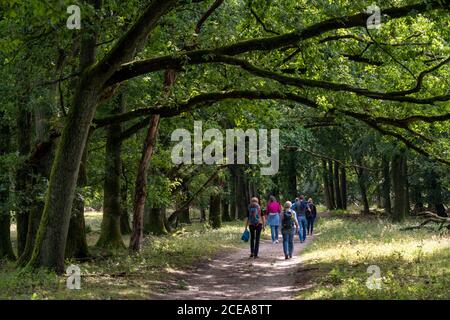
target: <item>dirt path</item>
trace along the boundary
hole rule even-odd
[[[199,265],[182,278],[187,284],[187,289],[176,289],[151,298],[155,299],[170,299],[174,300],[185,299],[218,299],[222,300],[229,299],[282,299],[287,300],[292,298],[298,290],[295,284],[299,275],[298,270],[300,266],[301,258],[299,254],[311,240],[311,236],[305,243],[301,244],[297,235],[294,244],[294,255],[292,259],[285,260],[282,247],[282,242],[274,244],[269,240],[261,240],[259,256],[257,259],[249,258],[249,248],[246,247],[229,253],[224,254],[209,262]]]

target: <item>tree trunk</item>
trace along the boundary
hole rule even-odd
[[[330,186],[328,177],[328,173],[327,164],[326,160],[322,160],[322,170],[323,184],[324,198],[325,204],[328,210],[332,210],[333,208],[331,200],[330,190]]]
[[[87,244],[86,239],[85,224],[84,213],[84,201],[81,195],[77,194],[74,200],[72,211],[72,215],[70,221],[66,248],[65,251],[65,258],[76,258],[78,259],[88,257],[89,253]]]
[[[34,246],[43,211],[45,203],[39,201],[35,201],[32,206],[30,212],[28,227],[27,237],[27,241],[23,253],[19,256],[18,263],[19,266],[25,266],[26,264],[31,258],[33,251],[33,246]]]
[[[103,214],[100,237],[96,245],[99,247],[114,249],[126,247],[122,238],[121,227],[121,218],[123,210],[121,201],[122,197],[121,192],[121,179],[122,169],[121,152],[122,142],[120,138],[122,127],[120,123],[115,123],[107,126],[106,148],[104,164],[104,189]],[[113,114],[123,113],[124,109],[124,94],[122,91],[118,97],[118,102],[117,107],[113,109]]]
[[[15,256],[13,250],[10,235],[10,218],[9,193],[10,184],[9,181],[9,168],[0,161],[0,259],[4,258],[14,260]],[[0,157],[8,153],[10,148],[10,128],[3,116],[3,112],[0,112]]]
[[[340,177],[340,189],[341,195],[342,209],[346,210],[347,208],[347,187],[346,168],[344,164],[341,168]]]
[[[166,214],[166,210],[162,206],[157,208],[145,208],[145,216],[144,233],[146,234],[161,235],[165,235],[169,232],[166,230],[164,221]]]
[[[272,188],[272,190],[270,190],[270,194],[275,196],[278,199],[280,199],[280,176],[281,175],[277,174],[273,177],[274,184]]]
[[[209,186],[211,182],[215,181],[216,178],[219,172],[219,169],[216,169],[214,172],[199,189],[198,189],[182,204],[172,213],[168,219],[167,219],[170,224],[174,224],[177,225],[178,219],[178,217],[182,210],[190,206],[196,198],[199,195]]]
[[[367,195],[367,170],[363,168],[363,163],[362,158],[357,158],[357,163],[360,167],[355,168],[356,173],[357,173],[359,189],[360,189],[361,197],[363,205],[363,213],[368,215],[370,211],[370,207]]]
[[[245,183],[244,174],[241,169],[238,167],[236,168],[238,173],[237,177],[236,194],[237,203],[238,217],[240,219],[244,219],[247,215],[247,201],[245,193]]]
[[[424,181],[427,191],[427,196],[428,194],[427,200],[430,207],[440,216],[446,217],[447,215],[445,211],[445,208],[443,204],[442,187],[441,183],[439,181],[439,176],[433,168],[431,168],[426,171]]]
[[[405,175],[406,171],[406,164],[405,166],[406,159],[404,153],[398,153],[393,156],[391,163],[392,182],[394,197],[393,210],[392,215],[392,219],[397,222],[403,221],[407,213],[409,205],[407,202],[407,186],[406,182],[407,178]]]
[[[201,219],[200,217],[200,222],[205,222],[207,220],[206,213],[206,209],[203,207],[200,208],[200,213]]]
[[[375,198],[377,208],[381,208],[383,207],[382,202],[382,195],[381,186],[379,185],[377,185],[375,189],[375,194],[376,200]]]
[[[224,197],[221,202],[222,208],[222,221],[228,222],[232,220],[230,215],[229,204],[228,200]]]
[[[339,163],[336,161],[334,161],[334,185],[335,191],[336,207],[339,209],[343,209],[342,201],[341,196],[340,182],[339,173]]]
[[[122,235],[126,235],[131,234],[132,230],[131,229],[129,216],[128,207],[128,189],[127,184],[126,182],[121,184],[121,202],[120,206],[121,206],[120,227],[121,233]]]
[[[148,169],[156,141],[158,128],[160,117],[159,115],[152,115],[143,150],[137,174],[135,186],[135,193],[133,209],[133,225],[129,248],[132,251],[138,251],[140,250],[143,233],[143,220],[144,208],[147,195],[147,175]]]
[[[10,214],[8,206],[5,205],[5,203],[0,203],[1,208],[0,215],[0,260],[5,258],[9,260],[15,260],[15,255],[12,246],[10,235]],[[8,200],[7,195],[5,191],[0,191],[0,195],[2,200]]]
[[[28,222],[31,204],[31,199],[29,199],[32,186],[30,167],[26,163],[17,169],[16,178],[15,190],[18,197],[18,201],[16,214],[17,240],[17,245],[18,257],[24,252],[26,244],[26,240],[28,229]],[[28,157],[31,150],[31,114],[28,110],[28,97],[29,93],[27,92],[20,97],[19,102],[19,107],[17,119],[17,132],[19,156]]]
[[[386,156],[383,156],[382,160],[383,176],[382,189],[382,205],[384,209],[387,214],[391,215],[391,195],[390,197],[391,189],[391,180],[390,173],[389,162]]]
[[[57,142],[55,137],[51,136],[48,141],[42,142],[38,145],[30,158],[29,163],[33,177],[40,177],[49,178],[52,164],[55,154]],[[32,256],[37,234],[45,204],[43,201],[36,199],[31,203],[30,213],[28,221],[28,227],[26,239],[26,244],[24,250],[18,260],[18,265],[24,266],[28,263]],[[31,183],[36,184],[36,180]]]
[[[164,214],[163,216],[165,229],[166,229],[168,233],[171,233],[172,229],[169,221],[166,215],[166,208],[164,208]]]
[[[405,211],[404,213],[405,217],[410,215],[411,210],[410,203],[409,189],[408,172],[408,167],[407,156],[405,152],[402,163],[402,172],[404,179],[405,186],[404,189],[405,196],[404,194],[405,200]]]
[[[71,109],[67,118],[67,122],[62,133],[61,140],[58,147],[56,157],[52,169],[42,220],[36,240],[36,244],[30,264],[34,266],[43,266],[51,268],[60,273],[64,272],[64,256],[68,230],[78,173],[83,151],[85,147],[89,129],[95,110],[96,98],[93,93],[99,90],[100,88],[93,89],[91,85],[86,85],[86,87],[82,86],[81,93],[77,95],[76,101]]]
[[[250,189],[251,197],[256,197],[260,199],[260,195],[259,194],[255,183],[254,182],[250,182]]]
[[[76,194],[74,200],[72,207],[72,213],[70,219],[65,254],[65,258],[75,258],[79,259],[88,257],[89,255],[86,235],[84,213],[84,200],[81,194]],[[87,147],[84,151],[80,167],[77,184],[80,188],[88,184],[87,171]]]
[[[230,216],[232,220],[237,219],[237,204],[236,187],[237,179],[235,171],[233,170],[229,167],[230,178],[229,179],[230,202]]]
[[[361,196],[363,204],[363,213],[365,214],[369,214],[370,210],[369,202],[368,200],[365,179],[361,177],[359,179],[358,177],[359,189],[360,187]]]
[[[180,223],[191,224],[190,215],[190,206],[185,206],[187,207],[182,208],[181,212],[178,215],[178,222]],[[186,181],[183,181],[181,184],[181,190],[184,195],[186,195],[186,198],[189,198],[189,190]]]
[[[222,224],[221,217],[221,197],[219,192],[213,192],[210,196],[210,208],[209,212],[210,212],[209,216],[209,220],[210,224],[213,229],[217,229],[221,227],[221,222]]]
[[[131,234],[130,217],[128,207],[128,186],[129,186],[125,168],[121,159],[122,169],[122,175],[121,190],[120,194],[121,202],[120,204],[121,208],[120,226],[121,232],[122,235],[126,235]]]
[[[442,203],[438,203],[436,204],[435,205],[435,209],[438,216],[444,217],[448,217],[446,210],[443,204]]]
[[[188,206],[184,208],[183,208],[179,214],[178,216],[179,220],[179,223],[191,224],[192,223],[190,219],[190,207]]]
[[[84,37],[82,42],[80,56],[80,67],[81,75],[77,90],[74,96],[72,106],[66,118],[65,124],[57,150],[55,159],[53,163],[45,204],[32,256],[29,262],[30,266],[40,266],[52,268],[59,273],[64,273],[64,264],[65,250],[70,220],[80,165],[87,141],[91,123],[94,116],[98,100],[98,95],[106,79],[102,79],[93,75],[94,67],[85,72],[86,68],[95,62],[95,52],[97,35],[95,31],[85,29]]]
[[[250,196],[249,187],[249,182],[246,176],[244,174],[243,176],[243,186],[245,197],[245,202],[248,203],[250,202],[251,194]]]
[[[40,183],[39,179],[43,177],[49,180],[51,168],[55,155],[57,135],[52,134],[50,123],[52,115],[52,109],[57,110],[61,94],[59,85],[56,81],[52,89],[52,95],[55,103],[50,105],[40,103],[34,108],[35,132],[36,147],[33,154],[29,158],[26,165],[18,170],[16,180],[16,190],[24,192],[33,192],[33,186]],[[22,208],[24,214],[18,214],[17,219],[18,227],[18,245],[19,259],[18,264],[22,266],[26,264],[31,258],[40,221],[44,207],[44,202],[34,199],[29,203],[23,202],[18,206]],[[23,155],[29,155],[31,150],[31,122],[30,115],[27,111],[21,110],[18,117],[18,130],[26,134],[19,135],[18,143],[19,147],[19,153]],[[56,69],[54,73],[54,80],[57,80],[62,73],[66,57],[66,53],[62,49],[58,49],[57,58],[55,62]],[[25,102],[21,103],[22,109],[27,109]],[[26,235],[22,235],[25,229]],[[25,241],[25,245],[23,247],[23,241]],[[34,194],[32,197],[36,198]]]
[[[297,177],[296,156],[296,151],[292,150],[291,149],[288,153],[288,165],[286,166],[287,172],[286,171],[287,181],[287,195],[288,199],[292,201],[297,195]]]
[[[230,215],[229,195],[228,191],[229,191],[228,187],[229,185],[228,181],[221,180],[220,182],[222,189],[223,189],[225,194],[223,196],[221,200],[222,212],[222,221],[228,221],[226,222],[232,221],[232,219]]]
[[[334,193],[335,193],[335,188],[333,178],[333,164],[332,160],[329,160],[328,163],[328,177],[330,192],[329,190],[331,207],[334,209],[337,207],[336,204]]]
[[[72,204],[74,197],[80,162],[85,148],[88,135],[98,102],[104,86],[107,81],[120,66],[134,57],[139,46],[146,41],[149,34],[156,26],[161,16],[168,12],[176,0],[170,0],[162,2],[152,1],[145,10],[141,17],[137,20],[129,30],[103,58],[99,63],[90,63],[90,67],[81,69],[80,81],[62,133],[61,139],[53,165],[46,198],[46,202],[33,253],[29,266],[39,266],[51,268],[60,273],[64,272],[64,255]],[[96,37],[89,28],[84,28],[87,32],[81,46],[81,58],[87,54],[86,49],[96,47]],[[100,8],[100,1],[92,0],[96,8]]]
[[[419,204],[420,207],[423,207],[423,202],[422,189],[422,185],[421,185],[416,184],[411,187],[412,203],[416,204],[415,205]]]
[[[74,258],[83,258],[89,255],[86,237],[84,214],[84,201],[81,195],[77,195],[72,206],[72,211],[69,224],[66,247],[65,254],[65,258],[71,258],[72,253]],[[49,178],[52,163],[54,159],[54,154],[56,146],[56,142],[55,137],[50,136],[48,141],[40,143],[29,161],[33,168],[32,172],[34,176],[39,176]],[[44,208],[44,203],[38,199],[32,202],[28,221],[27,240],[24,250],[19,257],[18,264],[23,266],[31,259],[36,238],[42,215]],[[83,156],[80,167],[79,176],[77,180],[79,186],[83,186],[87,185],[86,161],[87,161],[87,149],[83,154]]]

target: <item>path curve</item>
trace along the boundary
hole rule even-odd
[[[300,253],[314,237],[309,237],[305,243],[300,243],[297,235],[294,244],[294,255],[292,259],[285,259],[283,254],[282,243],[274,244],[269,240],[262,240],[260,244],[260,255],[257,259],[249,258],[249,248],[247,247],[226,253],[208,262],[200,264],[183,277],[183,281],[187,283],[187,288],[171,290],[163,294],[156,294],[152,299],[189,300],[221,300],[232,299],[236,300],[243,299],[268,300],[291,300],[300,289],[295,283],[299,275],[298,271],[300,267],[301,259]]]

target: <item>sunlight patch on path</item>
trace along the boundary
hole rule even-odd
[[[261,240],[259,257],[257,259],[249,258],[249,248],[245,248],[225,254],[211,261],[199,265],[180,277],[179,281],[186,282],[185,288],[169,288],[168,292],[153,295],[151,299],[189,299],[193,300],[200,299],[274,299],[292,299],[298,290],[296,282],[301,261],[299,254],[312,239],[308,239],[305,243],[301,244],[296,236],[294,244],[294,255],[292,259],[285,260],[281,243],[273,245],[269,240]]]

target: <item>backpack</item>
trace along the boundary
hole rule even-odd
[[[307,211],[308,207],[308,205],[307,201],[303,200],[301,200],[299,205],[299,209],[297,213],[300,215],[305,215]]]
[[[292,228],[294,225],[294,218],[292,210],[287,210],[289,211],[283,211],[283,216],[282,227],[285,231],[286,230],[292,229]]]
[[[315,210],[315,206],[312,204],[313,205],[309,205],[310,209],[311,210],[306,211],[306,215],[309,219],[310,218],[313,216],[313,211]]]
[[[241,238],[244,242],[248,242],[248,241],[250,237],[250,233],[248,229],[245,229],[241,237]]]
[[[255,206],[251,205],[249,207],[249,224],[252,225],[258,225],[259,223],[260,218],[259,209],[259,205]]]

